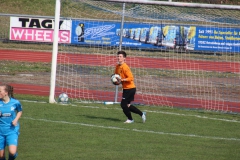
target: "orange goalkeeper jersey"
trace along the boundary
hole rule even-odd
[[[123,89],[127,89],[136,88],[135,84],[134,83],[134,78],[132,73],[129,67],[126,63],[124,63],[121,65],[118,64],[115,69],[115,74],[119,74],[122,80],[123,79],[126,81],[122,81],[122,85]]]

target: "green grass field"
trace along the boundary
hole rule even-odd
[[[174,108],[137,106],[142,110],[147,112],[147,121],[143,124],[139,115],[133,115],[135,123],[131,124],[123,124],[126,119],[119,105],[87,104],[76,103],[67,105],[53,104],[49,104],[46,97],[18,95],[17,96],[23,105],[23,114],[20,120],[21,125],[18,150],[19,154],[17,160],[106,160],[212,160],[240,160],[240,114],[227,114],[209,111],[191,110],[186,110]],[[16,14],[24,14],[46,16],[54,16],[55,0],[1,0],[1,13]],[[184,58],[196,60],[227,61],[232,62],[239,61],[240,55],[219,55],[221,56],[184,53],[173,53],[146,51],[131,51],[137,52],[138,56],[146,56],[179,59]],[[15,74],[21,72],[49,72],[50,64],[34,63],[12,62],[0,61],[0,66],[4,66],[1,73],[8,73]],[[6,43],[0,42],[0,48],[42,50],[51,51],[53,46],[42,44]],[[0,23],[0,35],[4,38],[8,37],[9,23]],[[73,47],[72,51],[80,53],[80,52],[95,53],[97,49],[91,48]],[[64,11],[69,14],[78,15],[76,11],[72,12],[66,3],[62,5]],[[79,7],[79,13],[84,11],[89,13],[93,10]],[[168,72],[161,71],[159,75],[174,75],[174,72]],[[222,77],[235,77],[236,75],[232,73],[225,73]],[[203,75],[207,77],[211,74],[219,77],[218,73],[209,72]],[[9,21],[9,17],[2,16],[0,21],[5,22]],[[34,102],[30,100],[39,100],[39,102]],[[237,2],[237,0],[231,0],[230,2]],[[190,71],[185,74],[191,75]],[[59,51],[64,51],[61,47]]]
[[[17,95],[23,106],[23,114],[20,120],[21,128],[21,133],[19,139],[18,160],[64,160],[68,159],[101,160],[123,160],[121,159],[136,160],[145,159],[152,160],[177,160],[240,160],[240,116],[237,114],[225,114],[216,112],[204,111],[197,111],[163,107],[157,107],[137,106],[142,110],[147,112],[147,119],[146,123],[142,123],[140,116],[134,114],[133,117],[136,123],[130,124],[123,124],[126,119],[118,104],[113,105],[95,104],[91,103],[87,104],[71,104],[67,105],[53,104],[46,103],[46,98],[39,97],[40,102],[25,101],[26,97]]]

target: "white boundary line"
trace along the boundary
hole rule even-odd
[[[158,111],[157,111],[143,110],[149,113],[158,113],[163,114],[174,115],[188,117],[194,117],[204,119],[214,120],[227,122],[240,123],[240,121],[234,120],[225,119],[213,118],[204,116],[194,115],[189,115],[177,113],[168,112]],[[92,106],[76,106],[78,107],[89,108],[104,109],[111,109],[109,108],[96,107]],[[119,107],[119,109],[117,108],[110,108],[112,109],[121,110]]]
[[[194,115],[189,115],[177,113],[168,112],[156,111],[148,111],[146,112],[159,113],[172,115],[183,116],[190,117],[194,117],[204,119],[214,120],[228,122],[240,123],[240,121],[234,120],[223,119],[215,118],[208,117],[204,116]]]
[[[234,120],[225,119],[213,118],[204,116],[194,115],[189,115],[177,113],[169,112],[157,111],[143,110],[150,113],[158,113],[163,114],[174,115],[188,117],[194,117],[204,119],[214,120],[218,121],[231,122],[236,123],[240,123],[240,121]],[[64,106],[80,107],[83,108],[88,108],[103,109],[111,109],[109,108],[105,107],[107,108],[92,106],[80,106],[73,104],[68,104]],[[29,100],[22,100],[20,101],[35,103],[47,103],[45,102],[29,101],[27,101]],[[121,110],[119,107],[119,109],[117,108],[110,108],[112,109]]]
[[[210,136],[203,136],[191,134],[172,133],[164,132],[160,132],[147,130],[131,129],[117,127],[109,126],[105,126],[90,124],[73,122],[61,121],[56,121],[44,119],[36,119],[29,117],[21,117],[24,119],[32,120],[37,121],[41,121],[55,123],[65,124],[78,125],[90,127],[101,128],[108,129],[121,130],[132,131],[144,133],[149,133],[163,135],[180,136],[185,137],[202,138],[206,139],[221,140],[236,141],[240,141],[240,139],[238,138],[229,138]]]

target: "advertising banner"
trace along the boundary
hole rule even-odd
[[[240,29],[236,28],[217,28],[206,26],[175,25],[155,24],[133,23],[128,23],[124,23],[123,33],[122,46],[130,47],[143,48],[154,48],[152,49],[163,48],[165,49],[169,48],[200,51],[221,52],[240,52]],[[72,31],[71,40],[72,44],[99,45],[107,45],[114,46],[119,45],[120,37],[120,30],[121,26],[120,22],[98,21],[90,21],[72,20]]]
[[[53,42],[54,32],[54,20],[52,19],[35,18],[17,17],[10,17],[10,40],[21,41],[43,42]],[[71,27],[72,23],[71,20],[61,20],[59,24],[59,37],[58,39],[59,43],[71,43]]]
[[[122,36],[122,47],[130,47],[144,49],[167,49],[169,48],[199,51],[222,52],[240,52],[240,28],[221,28],[206,26],[171,25],[161,24],[152,24],[125,22],[124,24]],[[83,20],[60,20],[59,27],[59,37],[58,39],[59,43],[72,44],[76,45],[119,46],[120,40],[121,22],[105,21]],[[54,28],[54,20],[52,19],[37,18],[17,17],[10,17],[10,40],[21,41],[44,42],[53,42]]]
[[[195,47],[191,49],[198,50],[204,50],[218,52],[240,52],[240,29],[236,28],[220,28],[200,27],[196,27],[196,32],[192,31],[189,35],[188,40],[190,46],[194,46]]]
[[[120,33],[121,23],[119,22],[115,22],[101,21],[103,22],[89,21],[73,20],[72,23],[72,38],[71,40],[72,44],[98,45],[102,45],[119,46],[120,37]],[[132,47],[143,48],[156,48],[161,46],[155,45],[154,45],[152,41],[151,43],[149,38],[151,32],[151,27],[156,27],[157,29],[157,26],[147,24],[129,23],[125,23],[124,26],[123,33],[122,46]],[[159,32],[155,31],[154,30],[155,38],[154,37],[155,41],[158,33]]]

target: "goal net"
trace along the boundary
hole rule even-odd
[[[212,110],[217,110],[229,112],[239,112],[240,100],[239,96],[240,90],[240,30],[239,26],[240,22],[240,6],[212,5],[154,1],[145,1],[141,2],[136,0],[126,1],[117,0],[112,1],[74,0],[61,0],[61,19],[60,28],[66,28],[66,25],[71,28],[71,43],[59,43],[58,50],[55,92],[56,97],[63,92],[67,93],[71,100],[75,101],[98,102],[121,102],[121,86],[117,87],[111,83],[110,78],[114,71],[117,61],[117,57],[116,53],[120,50],[126,51],[127,55],[126,63],[130,66],[134,76],[134,80],[137,87],[137,92],[134,103],[148,105],[189,108]],[[69,21],[72,23],[64,23]],[[64,38],[65,35],[60,35]]]

